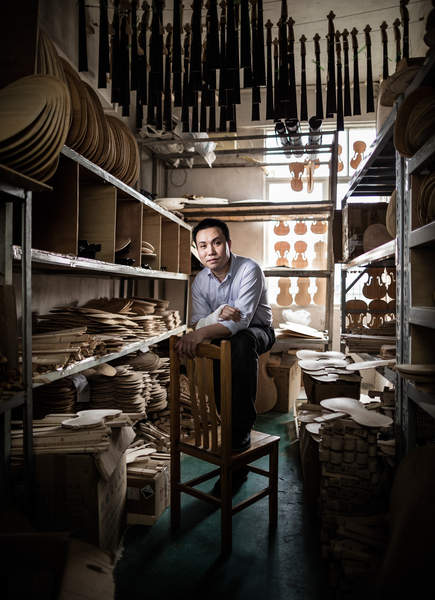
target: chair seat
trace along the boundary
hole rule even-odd
[[[257,455],[262,456],[272,444],[279,442],[280,437],[257,431],[258,430],[251,430],[251,446],[244,451],[239,453],[233,453],[231,456],[231,462],[245,462],[248,457],[251,461],[255,460]],[[207,460],[204,454],[209,455],[209,461],[218,464],[221,462],[221,430],[219,427],[218,432],[218,445],[215,451],[210,448],[204,448],[204,446],[196,446],[194,438],[183,439],[180,443],[180,450],[196,456],[199,454]],[[252,454],[255,458],[250,458]]]

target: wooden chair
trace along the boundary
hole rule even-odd
[[[244,508],[269,495],[269,528],[275,528],[277,523],[278,495],[278,447],[279,437],[255,431],[251,431],[251,445],[249,449],[237,454],[232,454],[231,433],[231,342],[223,340],[220,347],[212,344],[199,344],[195,359],[185,359],[190,392],[191,408],[194,425],[194,434],[188,439],[182,439],[180,427],[180,360],[175,350],[176,336],[171,336],[170,341],[170,376],[171,442],[171,526],[173,530],[179,527],[181,514],[181,491],[221,508],[221,538],[222,552],[227,555],[232,549],[232,516]],[[244,466],[253,472],[269,478],[267,487],[233,506],[232,501],[232,472]],[[218,466],[206,474],[181,483],[180,457],[181,452]],[[195,488],[195,486],[216,476],[221,476],[221,497],[219,498]],[[213,361],[220,361],[220,413],[218,414],[215,399],[213,369]],[[265,455],[269,455],[269,472],[249,464]]]

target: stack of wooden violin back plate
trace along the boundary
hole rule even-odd
[[[71,118],[71,101],[66,84],[56,76],[48,75],[30,75],[17,80],[0,90],[0,163],[38,181],[47,181],[53,176],[57,168],[60,152],[66,140]]]
[[[67,60],[59,56],[53,43],[43,31],[39,29],[37,61],[37,69],[39,74],[47,74],[64,81],[67,85],[71,101],[71,112],[69,126],[66,139],[64,143],[92,162],[109,172],[128,185],[132,186],[137,182],[139,175],[139,152],[137,142],[133,134],[121,119],[111,116],[107,118],[99,98],[92,86],[85,82]]]
[[[416,153],[431,136],[435,125],[435,89],[427,86],[422,86],[408,95],[399,107],[394,129],[394,143],[397,150],[402,156],[411,157]]]

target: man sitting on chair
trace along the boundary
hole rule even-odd
[[[179,354],[194,358],[197,345],[207,340],[217,343],[223,338],[230,338],[232,365],[232,448],[234,453],[241,452],[250,447],[250,433],[256,418],[255,402],[256,398],[258,365],[258,356],[271,348],[275,340],[274,331],[272,327],[272,311],[268,304],[264,275],[259,265],[255,261],[231,253],[231,243],[228,226],[221,220],[206,217],[193,230],[193,237],[203,269],[196,277],[192,285],[192,323],[196,330],[185,335],[177,342],[176,348]]]

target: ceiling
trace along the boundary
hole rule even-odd
[[[371,28],[373,79],[377,81],[382,73],[382,53],[380,25],[385,20],[388,25],[387,33],[390,73],[395,70],[395,45],[392,25],[394,20],[400,17],[399,2],[390,0],[366,0],[361,5],[344,0],[311,0],[307,2],[294,2],[287,0],[288,13],[295,21],[294,29],[296,41],[304,34],[307,39],[307,84],[315,84],[314,46],[313,37],[317,32],[321,38],[321,63],[326,77],[326,36],[328,29],[327,16],[332,9],[336,16],[334,23],[337,30],[342,31],[345,27],[350,32],[354,26],[358,31],[360,81],[365,82],[366,57],[365,43],[364,29],[368,23]],[[421,41],[426,17],[431,8],[431,0],[413,0],[408,5],[409,18],[410,56],[418,56],[425,53],[426,48]],[[272,36],[277,38],[278,32],[277,24],[281,13],[281,0],[263,0],[264,24],[269,18],[274,25]],[[164,12],[164,26],[168,22],[172,22],[172,0],[166,0]],[[183,23],[189,22],[193,11],[185,0]],[[298,81],[300,74],[299,44],[295,44],[296,64],[296,76]]]

